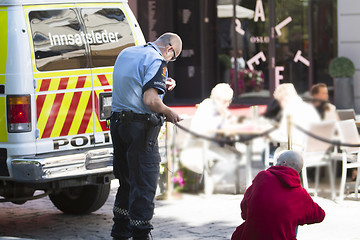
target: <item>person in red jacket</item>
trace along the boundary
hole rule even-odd
[[[245,222],[238,226],[232,236],[231,240],[257,240],[274,239],[278,240],[283,239],[296,239],[297,226],[302,225],[322,222],[325,216],[324,210],[316,203],[312,199],[305,189],[301,187],[301,183],[299,174],[303,166],[303,160],[300,154],[294,151],[286,151],[279,156],[276,165],[258,173],[254,179],[252,184],[246,191],[243,199],[240,205],[242,211],[241,215]]]

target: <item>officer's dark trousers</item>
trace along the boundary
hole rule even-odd
[[[152,145],[146,140],[146,136],[148,129],[147,123],[142,121],[131,121],[111,120],[111,133],[114,150],[114,175],[119,180],[120,186],[118,189],[114,205],[114,224],[110,235],[116,238],[145,237],[153,228],[150,222],[152,218],[154,210],[154,200],[159,174],[159,167],[160,157],[157,143]]]

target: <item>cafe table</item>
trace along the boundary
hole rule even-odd
[[[357,128],[359,133],[360,133],[360,119],[356,119],[355,122]]]
[[[264,134],[269,131],[274,127],[270,122],[265,119],[246,119],[240,123],[228,125],[216,130],[215,133],[223,135],[229,137],[234,140],[244,143],[246,147],[246,162],[245,166],[246,178],[246,188],[250,187],[252,180],[252,160],[253,156],[252,152],[253,148],[253,139],[257,137],[264,137]],[[268,145],[263,149],[268,150]]]

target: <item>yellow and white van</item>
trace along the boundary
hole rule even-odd
[[[108,125],[106,120],[111,111],[112,76],[113,66],[117,56],[121,50],[129,46],[145,44],[145,40],[138,24],[128,5],[127,0],[105,0],[105,2],[89,0],[0,0],[0,191],[1,201],[10,201],[18,204],[49,194],[51,200],[58,209],[68,213],[88,213],[96,210],[104,204],[109,194],[112,171],[112,144]],[[34,192],[41,189],[44,193]]]

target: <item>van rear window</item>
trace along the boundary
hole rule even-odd
[[[29,15],[33,41],[36,67],[40,71],[47,71],[73,69],[93,67],[98,67],[113,66],[117,56],[122,49],[135,44],[130,26],[123,12],[117,8],[83,8],[79,9],[73,8],[71,9],[31,11]]]
[[[83,40],[83,32],[76,14],[75,9],[65,9],[61,10],[31,11],[29,17],[33,40],[36,66],[39,71],[47,71],[69,69],[84,68],[89,67],[87,56],[85,49],[85,44]]]
[[[91,51],[91,56],[93,67],[113,66],[118,55],[124,48],[135,45],[134,38],[129,24],[124,14],[120,9],[114,8],[103,8],[99,9],[93,8],[84,8],[80,10],[82,18],[83,18],[87,34],[92,36],[93,41],[89,43]]]

